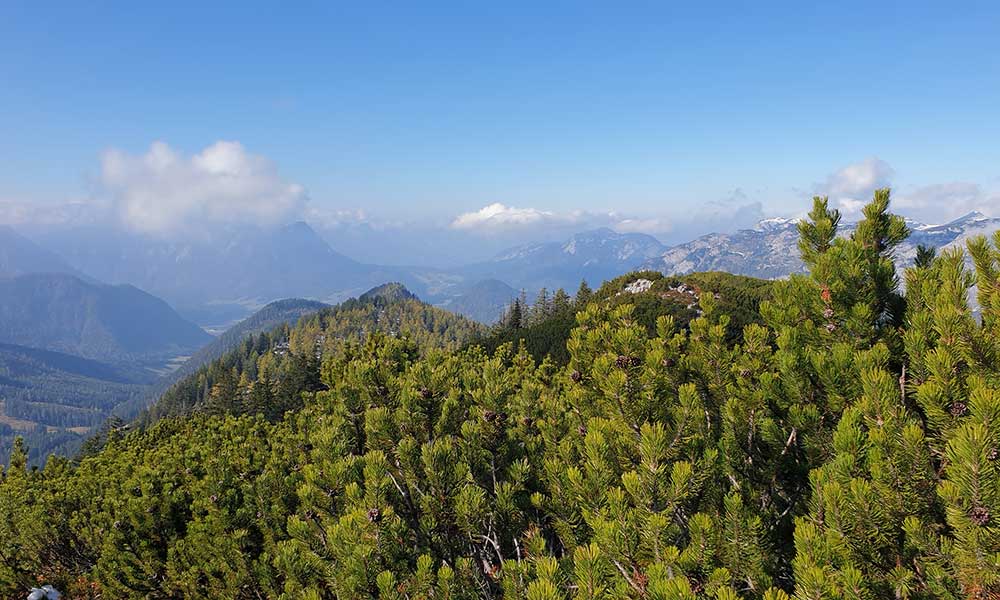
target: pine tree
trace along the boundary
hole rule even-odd
[[[921,244],[916,247],[915,266],[918,268],[926,268],[931,266],[936,255],[936,248],[930,247]]]
[[[799,221],[798,228],[800,238],[798,245],[803,262],[809,267],[814,268],[820,256],[826,253],[831,247],[836,237],[841,216],[838,210],[829,208],[828,197],[815,196],[813,200],[813,208],[808,214],[808,220]]]
[[[16,586],[21,590],[29,589],[44,566],[43,562],[47,521],[36,474],[28,470],[28,449],[22,437],[18,436],[14,441],[8,468],[0,481],[0,591]]]
[[[571,308],[572,302],[571,298],[563,288],[559,288],[553,295],[551,303],[551,313],[557,315],[566,313]]]
[[[547,288],[542,287],[537,294],[535,302],[531,308],[529,319],[529,324],[537,324],[543,322],[551,315],[552,311],[551,302]]]
[[[524,323],[523,310],[523,306],[520,299],[515,299],[511,306],[507,319],[507,329],[516,330],[522,328]]]
[[[861,245],[864,257],[865,279],[869,282],[868,299],[876,325],[883,328],[900,325],[903,314],[903,299],[898,293],[898,282],[893,261],[895,248],[909,236],[909,231],[902,217],[889,213],[890,191],[887,187],[875,191],[873,200],[863,208],[863,213],[865,218],[859,222],[851,240]]]

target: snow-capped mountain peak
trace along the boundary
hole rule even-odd
[[[758,222],[754,229],[758,231],[770,231],[784,229],[797,225],[799,219],[782,217],[774,217],[770,218],[764,219]]]
[[[753,229],[724,234],[709,234],[687,243],[672,247],[659,256],[645,262],[642,267],[658,270],[667,274],[684,274],[692,272],[717,270],[765,278],[781,278],[806,269],[799,258],[797,220],[785,218],[764,219]],[[905,220],[912,234],[896,251],[897,267],[901,269],[911,265],[918,245],[940,248],[959,246],[964,247],[966,240],[975,235],[987,235],[1000,228],[1000,219],[990,217],[977,210],[942,225],[928,225],[909,219]],[[841,222],[840,235],[849,235],[858,224]]]

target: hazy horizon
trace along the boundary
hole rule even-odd
[[[0,131],[0,222],[27,228],[57,221],[93,222],[160,237],[231,223],[275,224],[303,219],[343,243],[346,252],[364,252],[395,263],[452,264],[522,243],[555,240],[596,227],[650,234],[669,244],[750,226],[761,218],[800,215],[813,194],[825,194],[849,217],[876,187],[893,186],[896,211],[924,222],[945,222],[973,209],[1000,215],[1000,168],[992,152],[1000,127],[994,108],[1000,99],[1000,50],[994,28],[1000,8],[984,3],[959,12],[934,4],[802,6],[791,3],[706,8],[651,5],[603,7],[519,4],[477,8],[443,4],[416,8],[382,5],[237,10],[188,4],[115,10],[113,5],[45,10],[26,2],[7,6],[0,28]]]

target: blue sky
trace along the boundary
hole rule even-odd
[[[117,188],[104,180],[102,161],[109,150],[138,158],[161,140],[183,161],[222,140],[237,141],[246,153],[267,160],[279,181],[300,186],[312,212],[363,211],[370,220],[436,219],[443,223],[495,203],[549,215],[613,212],[672,226],[709,206],[736,208],[759,202],[763,213],[795,213],[813,192],[837,188],[838,170],[866,164],[879,167],[867,179],[891,183],[925,213],[939,198],[927,196],[932,186],[965,185],[965,203],[991,205],[1000,175],[1000,5],[993,3],[614,2],[308,3],[44,3],[12,1],[0,6],[0,203],[51,203],[129,193],[139,173]]]

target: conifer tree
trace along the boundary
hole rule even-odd
[[[23,589],[28,589],[43,566],[42,560],[45,531],[44,506],[38,493],[36,476],[28,468],[28,449],[22,437],[18,436],[14,442],[7,471],[1,472],[0,489],[0,582],[19,585]]]
[[[806,219],[799,222],[798,227],[800,238],[798,244],[801,258],[806,265],[811,268],[815,267],[820,256],[826,253],[831,247],[836,238],[841,217],[838,210],[829,208],[829,202],[827,197],[815,196],[813,200],[813,206]]]
[[[507,326],[509,329],[516,330],[522,328],[524,321],[524,309],[520,299],[518,297],[512,304],[507,319]]]
[[[581,280],[580,285],[574,297],[574,300],[578,308],[581,308],[589,302],[593,295],[593,291],[585,280]]]
[[[921,244],[916,247],[915,265],[914,266],[918,268],[927,268],[931,265],[936,255],[936,248],[930,247]]]
[[[569,310],[572,303],[571,299],[567,293],[563,288],[559,288],[552,296],[551,307],[551,314],[563,314]]]
[[[537,294],[535,302],[532,306],[530,314],[529,324],[535,324],[540,323],[549,317],[552,312],[551,301],[547,288],[542,287]]]

